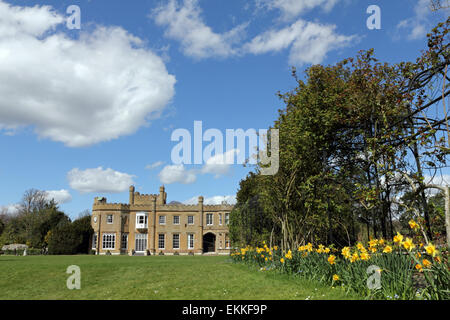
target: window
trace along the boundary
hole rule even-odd
[[[113,222],[113,215],[111,214],[109,215],[107,215],[107,222],[108,224],[112,224]]]
[[[165,249],[165,235],[163,234],[159,234],[158,243],[158,248],[161,249]]]
[[[179,243],[180,245],[179,239],[180,241],[180,235],[178,234],[173,234],[173,249],[179,249]]]
[[[188,234],[188,249],[194,249],[194,234]]]
[[[115,234],[103,234],[102,248],[105,249],[115,249]]]
[[[180,223],[180,216],[176,215],[177,216],[173,216],[173,224],[175,225],[179,225]]]
[[[229,223],[229,213],[225,213],[225,224],[228,225]]]
[[[136,234],[135,235],[135,250],[138,252],[143,252],[147,250],[147,233],[138,233]]]
[[[121,242],[121,249],[127,249],[128,247],[128,235],[127,233],[123,233],[122,235]]]
[[[206,224],[209,225],[213,225],[213,214],[209,213],[210,214],[206,214]]]
[[[219,225],[222,225],[222,213],[219,213]]]
[[[188,215],[188,223],[189,225],[193,225],[194,223],[194,216],[190,215],[189,217]]]
[[[93,235],[92,244],[92,248],[95,249],[97,248],[97,233],[94,233]]]
[[[145,213],[137,213],[136,216],[136,228],[140,229],[145,228],[147,228],[148,222],[148,217],[147,213],[143,212]]]
[[[162,225],[166,224],[166,217],[165,215],[161,215],[160,217],[159,215],[159,224]]]

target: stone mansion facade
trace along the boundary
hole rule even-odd
[[[92,241],[92,248],[98,254],[106,254],[151,255],[166,254],[170,255],[177,254],[181,255],[210,253],[217,254],[230,254],[230,243],[228,227],[230,213],[234,205],[225,204],[217,205],[205,205],[202,195],[198,199],[198,203],[194,205],[174,204],[166,204],[167,195],[164,186],[160,187],[159,194],[139,194],[132,185],[129,190],[129,204],[107,203],[106,198],[98,197],[94,200],[91,223],[94,230]]]

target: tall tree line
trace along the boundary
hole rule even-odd
[[[341,246],[353,243],[360,236],[392,238],[402,215],[406,214],[423,221],[425,237],[430,240],[434,239],[431,215],[436,212],[436,200],[432,209],[427,189],[435,186],[425,180],[426,175],[435,176],[448,165],[450,134],[446,106],[450,83],[447,73],[449,61],[449,30],[450,18],[428,33],[428,50],[422,53],[415,62],[403,62],[391,65],[376,60],[373,50],[360,51],[356,57],[346,59],[332,66],[315,65],[305,70],[305,80],[300,80],[294,68],[292,73],[297,83],[295,90],[278,94],[286,107],[280,111],[272,127],[279,130],[279,172],[273,176],[260,175],[261,164],[241,182],[237,195],[237,204],[231,215],[230,235],[235,244],[252,244],[262,240],[279,243],[283,249],[295,248],[306,242],[319,242]],[[441,194],[444,198],[446,188],[441,188]]]

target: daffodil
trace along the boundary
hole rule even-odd
[[[339,277],[337,274],[334,274],[333,277],[333,281],[339,281],[340,278]]]
[[[424,259],[422,262],[423,266],[426,268],[427,268],[433,264],[429,261],[430,260]]]
[[[331,265],[335,264],[335,259],[337,258],[333,255],[331,255],[328,257],[328,261]]]
[[[281,258],[280,261],[282,263],[286,262],[285,261],[284,258]]]
[[[403,245],[406,250],[410,251],[415,248],[415,244],[414,246],[413,242],[411,238],[406,238],[406,239],[403,243]]]
[[[415,268],[419,271],[422,272],[423,271],[422,268],[423,268],[421,264],[416,264]]]
[[[344,247],[341,252],[341,253],[346,259],[350,259],[351,255],[350,252],[350,248],[348,247]]]
[[[410,228],[416,230],[420,227],[419,226],[415,221],[411,219],[408,223],[409,223]]]
[[[394,236],[394,242],[397,243],[401,244],[403,240],[403,237],[398,231],[396,236]]]
[[[369,247],[374,247],[378,244],[378,240],[377,239],[373,239],[369,241]]]
[[[433,257],[435,257],[435,256],[437,252],[435,246],[431,243],[429,243],[425,248],[426,252]]]
[[[383,253],[391,253],[392,251],[392,247],[390,246],[386,246],[383,251]]]
[[[370,259],[370,255],[366,252],[362,252],[360,256],[361,260],[365,260],[366,261]]]

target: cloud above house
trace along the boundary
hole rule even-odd
[[[160,181],[165,184],[179,183],[186,184],[191,184],[197,181],[197,175],[212,174],[217,178],[229,174],[233,161],[235,155],[239,154],[239,149],[233,149],[226,152],[212,156],[205,160],[205,164],[200,168],[187,169],[184,164],[166,165],[159,174]]]
[[[0,0],[0,75],[0,130],[10,134],[26,127],[32,127],[39,137],[59,142],[71,147],[82,147],[132,134],[160,115],[173,98],[174,94],[175,77],[169,74],[161,57],[145,47],[145,43],[122,28],[93,25],[82,29],[77,38],[68,36],[64,17],[49,6],[24,7],[11,5]]]
[[[62,190],[55,190],[45,191],[47,200],[53,200],[58,204],[63,204],[72,201],[72,197],[69,191],[64,189],[60,189]]]
[[[189,170],[185,168],[184,164],[179,164],[175,165],[167,165],[163,168],[159,174],[159,178],[162,183],[167,184],[177,183],[186,184],[190,184],[194,183],[197,179],[196,175],[196,171],[193,169]]]
[[[236,204],[236,199],[235,195],[230,195],[222,196],[216,195],[218,196],[215,196],[204,198],[204,204],[209,205],[217,205],[222,204],[224,201],[228,204]],[[189,204],[187,205],[197,204],[198,202],[198,196],[196,196],[184,201],[183,200],[183,204]]]
[[[110,168],[106,169],[102,167],[92,168],[81,170],[79,168],[75,168],[68,172],[67,177],[71,188],[80,192],[81,193],[119,193],[127,191],[130,185],[134,184],[133,178],[136,176],[114,170]]]

